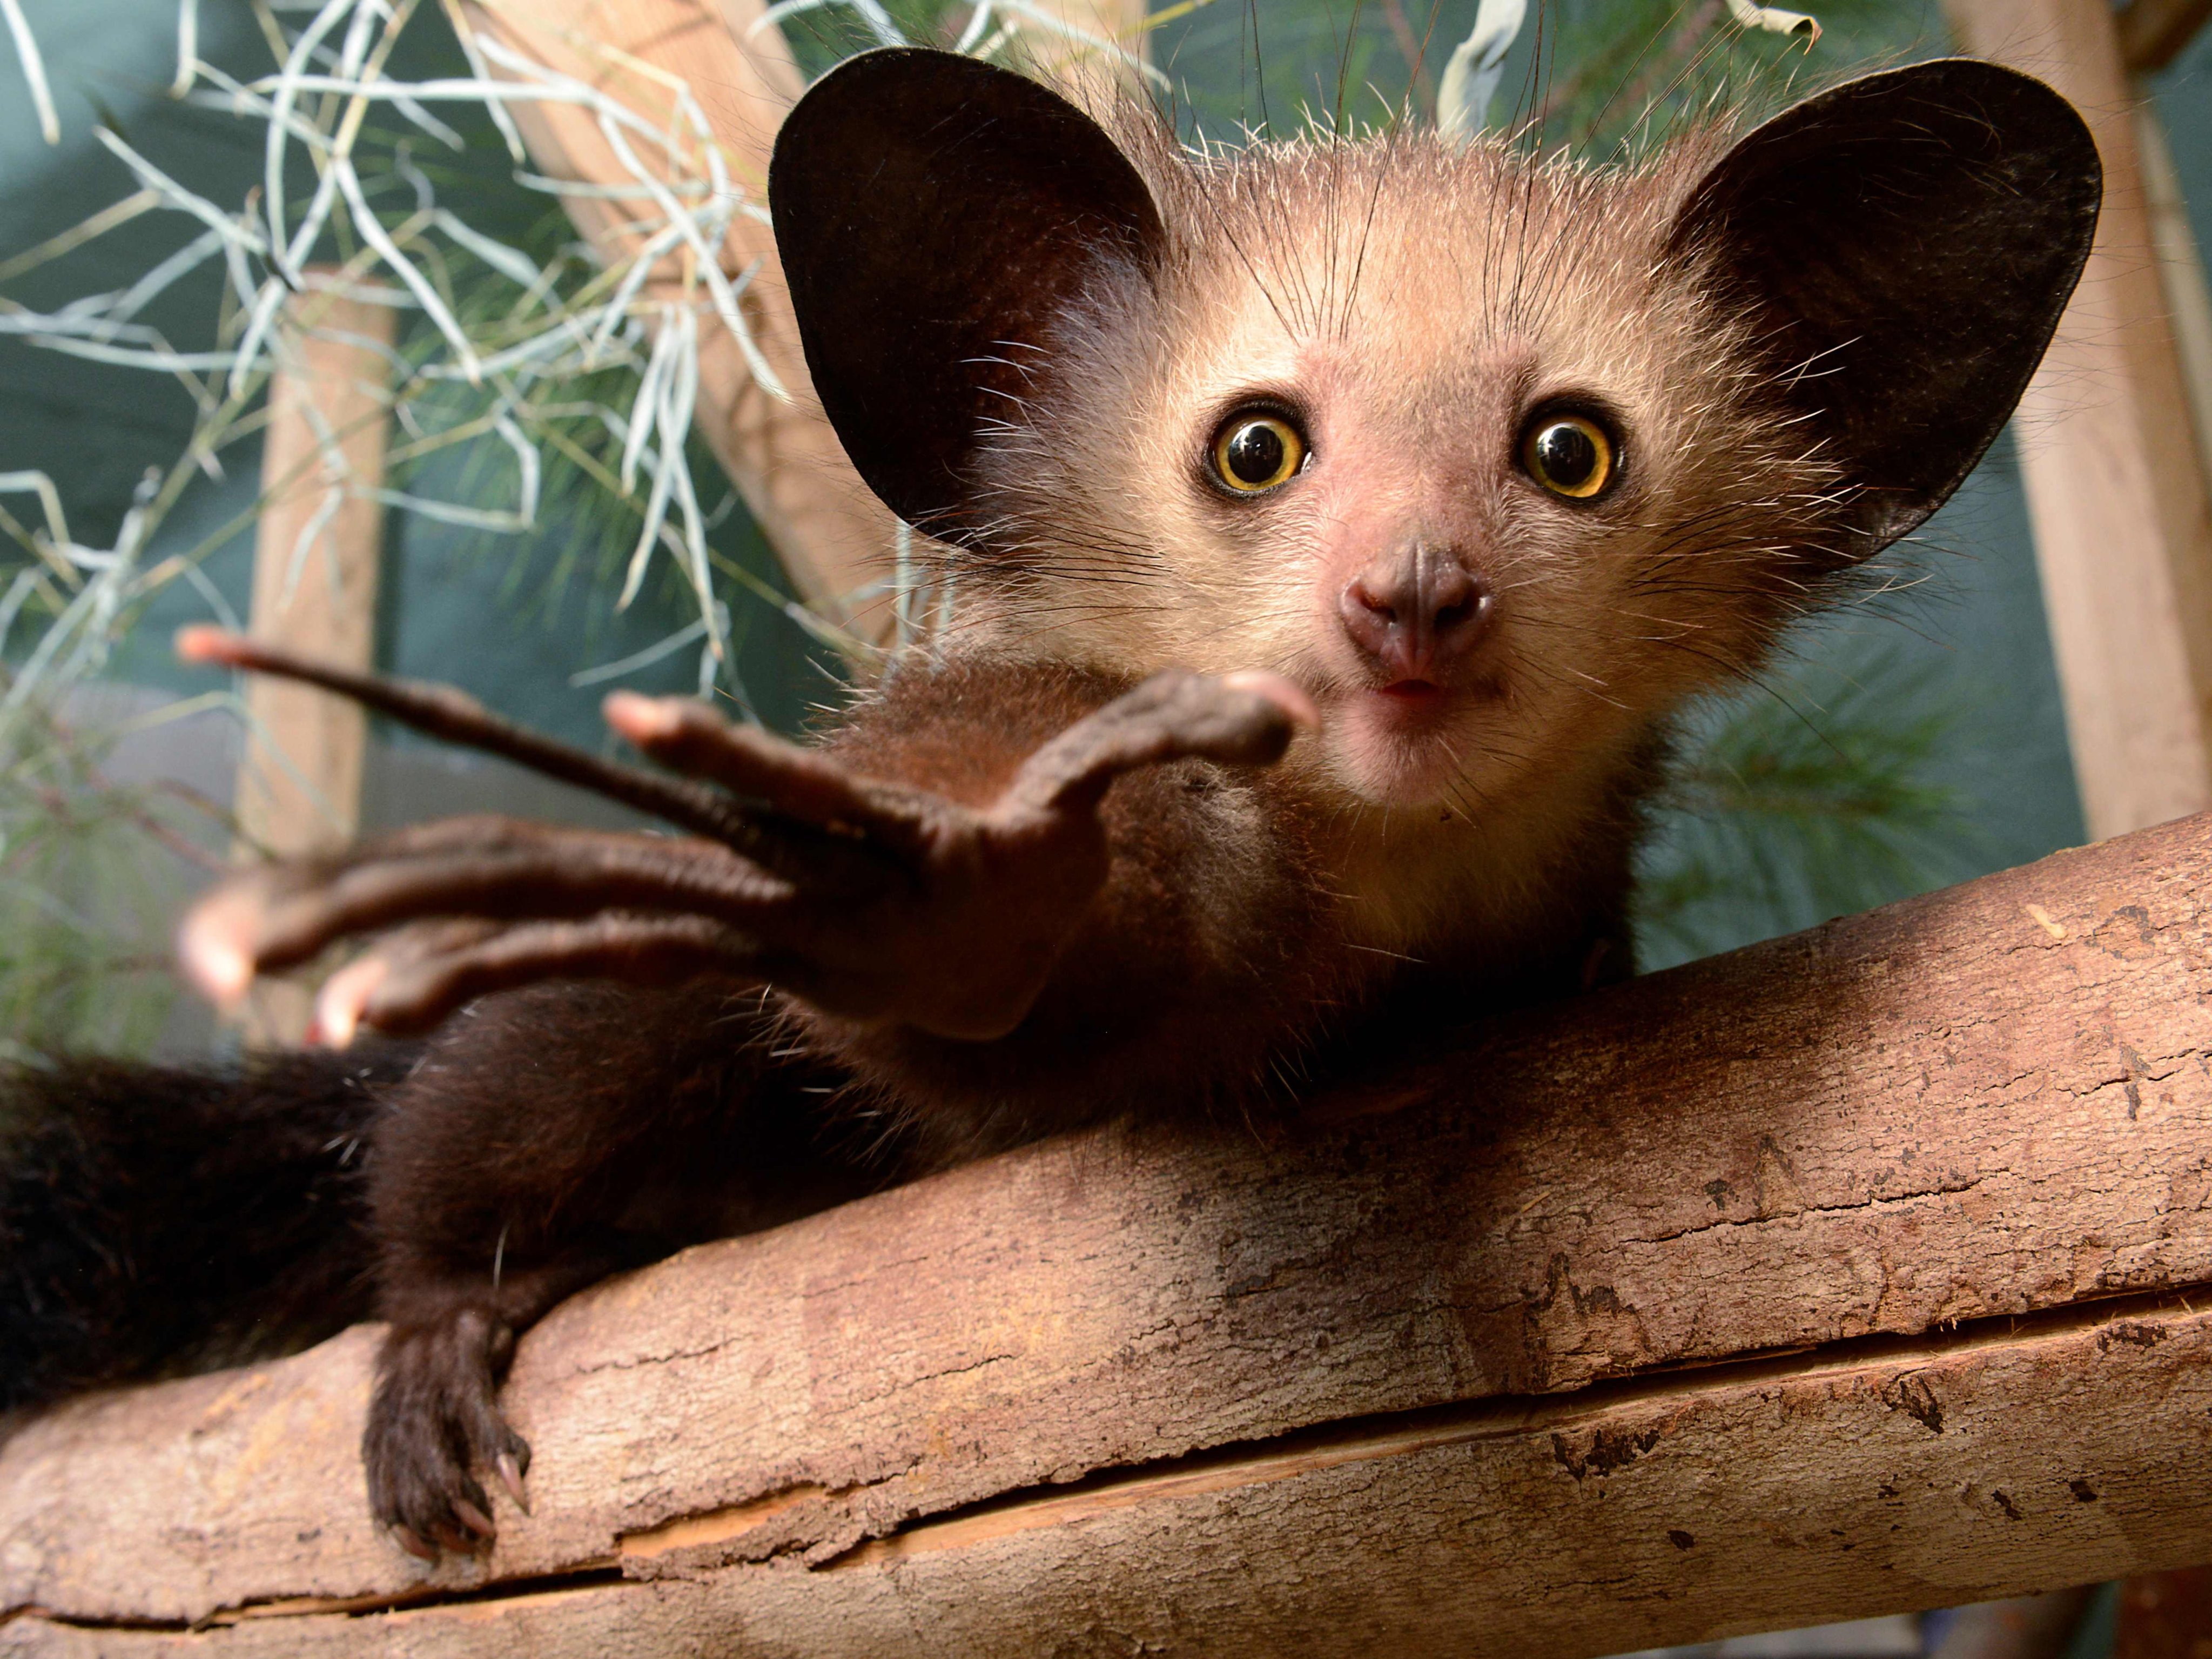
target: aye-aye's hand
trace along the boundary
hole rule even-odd
[[[1033,753],[995,803],[979,811],[923,790],[854,775],[827,756],[728,722],[699,702],[617,693],[605,705],[610,725],[652,757],[699,783],[608,763],[506,725],[457,692],[336,671],[210,628],[179,635],[183,655],[316,683],[440,736],[496,752],[647,810],[695,832],[681,836],[570,830],[498,817],[459,817],[401,830],[333,857],[283,860],[227,879],[192,908],[181,929],[179,952],[191,978],[218,1001],[237,998],[257,974],[298,966],[352,935],[384,935],[322,986],[315,1012],[323,1040],[343,1045],[363,1023],[396,1034],[426,1030],[477,995],[534,981],[590,975],[660,982],[706,972],[753,977],[843,1018],[907,1024],[944,1036],[984,1040],[1006,1034],[1025,1016],[1109,868],[1098,806],[1111,781],[1130,769],[1191,757],[1244,766],[1273,763],[1314,709],[1300,690],[1273,675],[1158,674]]]

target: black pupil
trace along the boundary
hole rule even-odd
[[[1535,444],[1538,464],[1546,479],[1564,488],[1573,489],[1588,483],[1599,465],[1599,451],[1590,434],[1578,426],[1563,422],[1552,424],[1540,433]]]
[[[1246,423],[1232,434],[1226,449],[1226,461],[1229,471],[1238,482],[1255,486],[1264,485],[1274,480],[1284,465],[1286,452],[1283,436],[1272,424],[1258,422]]]

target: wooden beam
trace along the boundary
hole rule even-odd
[[[2122,57],[2129,74],[2139,76],[2158,72],[2173,61],[2212,16],[2212,0],[2132,0],[2114,15]]]
[[[394,312],[313,285],[286,301],[278,337],[284,366],[270,380],[249,629],[254,635],[347,667],[372,667],[384,510],[371,493],[383,484],[391,361],[381,352],[395,337]],[[250,727],[238,772],[234,806],[242,852],[250,856],[332,851],[351,841],[358,827],[367,725],[360,705],[307,687],[256,676],[245,687]],[[306,988],[280,978],[257,988],[245,1014],[248,1040],[266,1043],[297,1042],[307,1028],[311,997]]]
[[[375,1334],[363,1328],[286,1362],[77,1401],[19,1431],[0,1458],[0,1655],[659,1653],[1006,1656],[1061,1652],[1521,1654],[1553,1659],[2008,1595],[2212,1558],[2203,1426],[2212,1401],[2212,817],[2171,825],[1458,1035],[1267,1134],[1109,1136],[1047,1143],[610,1282],[568,1303],[522,1342],[504,1402],[536,1449],[530,1516],[501,1502],[496,1553],[423,1576],[369,1525],[356,1458]]]
[[[2103,837],[2212,805],[2212,507],[2157,261],[2132,112],[2136,102],[2106,0],[1947,0],[1947,12],[1965,49],[2042,75],[2080,107],[2093,129],[2106,168],[2105,211],[2084,280],[2014,422],[2075,766],[2091,835]]]

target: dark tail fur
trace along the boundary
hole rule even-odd
[[[0,1411],[35,1404],[93,1384],[228,1363],[317,1339],[368,1311],[361,1173],[364,1138],[383,1085],[404,1074],[413,1051],[389,1048],[370,1054],[307,1052],[264,1056],[228,1069],[172,1069],[86,1058],[0,1071]]]

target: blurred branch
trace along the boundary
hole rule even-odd
[[[2145,76],[2164,69],[2178,57],[2212,15],[2212,0],[2132,0],[2114,15],[2123,60],[2130,75]]]
[[[792,398],[781,401],[764,387],[732,337],[718,331],[699,343],[699,428],[805,595],[859,638],[883,645],[891,637],[892,607],[881,600],[894,557],[896,523],[854,475],[811,393],[769,228],[757,214],[732,217],[719,252],[724,274],[752,273],[738,302],[760,354]],[[719,14],[703,0],[471,0],[464,14],[479,33],[559,74],[626,102],[666,109],[679,85],[695,97],[731,173],[755,203],[764,202],[768,160],[781,119],[802,88],[787,47],[757,0],[732,0]],[[586,106],[547,101],[517,104],[514,118],[542,173],[605,191],[632,185],[634,177],[599,113]],[[580,229],[611,266],[624,266],[649,251],[649,239],[618,196],[568,191],[560,199]],[[657,249],[638,295],[647,304],[688,297],[702,279],[695,252],[679,242]]]

